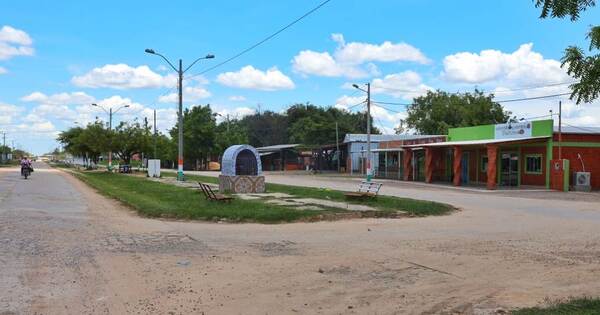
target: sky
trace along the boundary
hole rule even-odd
[[[497,101],[570,92],[567,83],[573,81],[560,66],[560,59],[566,46],[575,44],[587,50],[586,32],[600,17],[600,6],[586,11],[577,22],[557,19],[540,20],[532,1],[514,0],[475,1],[397,0],[332,0],[307,17],[263,44],[236,59],[205,73],[200,73],[253,45],[320,4],[323,0],[284,1],[266,0],[242,1],[73,1],[11,1],[0,5],[0,131],[6,132],[7,143],[37,154],[48,152],[59,146],[55,139],[60,131],[99,119],[107,121],[107,114],[93,103],[116,110],[126,104],[131,105],[115,113],[113,122],[152,119],[153,110],[157,111],[157,127],[164,132],[176,122],[176,73],[160,57],[143,53],[145,48],[151,48],[164,55],[174,64],[181,58],[185,67],[199,57],[214,53],[215,59],[201,60],[186,72],[184,83],[184,107],[207,103],[220,115],[240,118],[259,110],[283,111],[292,104],[309,102],[319,106],[333,106],[362,112],[365,94],[351,86],[372,82],[373,101],[405,104],[429,90],[441,89],[450,92],[468,92],[476,88],[495,93]],[[563,100],[563,118],[566,124],[578,126],[600,126],[600,102],[576,105],[565,96],[536,100],[501,103],[518,118],[534,118],[558,111],[558,101]],[[375,105],[371,108],[375,126],[389,134],[405,116],[405,105]]]

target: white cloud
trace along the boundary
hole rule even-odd
[[[239,102],[246,101],[246,98],[244,96],[240,96],[234,95],[235,96],[230,96],[228,99],[231,101]]]
[[[200,87],[184,87],[183,94],[183,101],[187,103],[190,102],[195,102],[199,100],[207,98],[211,96],[210,92],[204,88]],[[164,103],[178,103],[178,93],[171,93],[169,94],[160,96],[158,99],[159,102]]]
[[[230,109],[224,109],[215,111],[220,115],[217,115],[217,122],[219,123],[225,121],[226,121],[228,114],[230,119],[240,119],[246,116],[253,115],[255,112],[255,110],[251,108],[245,107],[236,107],[238,108]]]
[[[335,108],[346,110],[361,109],[364,107],[354,106],[356,105],[366,101],[366,97],[362,96],[357,96],[355,97],[351,96],[343,95],[336,100]]]
[[[94,102],[95,98],[89,95],[84,92],[59,93],[48,96],[43,93],[37,91],[32,93],[21,98],[22,101],[31,102],[43,103],[53,105],[73,105],[90,104]]]
[[[12,123],[14,118],[15,118],[19,115],[22,110],[21,108],[11,104],[1,103],[0,101],[0,127],[3,125],[8,125]]]
[[[433,88],[423,83],[420,75],[413,71],[403,71],[405,72],[387,75],[383,78],[374,79],[371,84],[372,94],[387,94],[398,98],[409,99],[423,95],[429,90],[433,90]]]
[[[404,43],[394,43],[386,41],[379,45],[367,43],[355,42],[346,43],[342,34],[332,34],[332,39],[338,42],[339,46],[335,54],[337,60],[342,63],[347,63],[362,64],[366,62],[413,62],[421,64],[427,64],[431,62],[420,50],[411,45]]]
[[[317,52],[309,50],[304,50],[293,58],[292,63],[294,71],[308,75],[308,74],[329,77],[338,77],[359,78],[367,76],[367,72],[364,70],[359,68],[353,64],[342,64],[337,61],[327,52]]]
[[[9,73],[8,72],[8,70],[6,68],[2,67],[0,67],[0,75],[3,74]]]
[[[15,56],[31,56],[34,54],[34,50],[32,46],[32,41],[29,35],[25,32],[21,30],[5,25],[0,30],[0,60],[6,60],[11,58]]]
[[[248,65],[235,72],[229,72],[218,74],[217,81],[221,84],[232,87],[248,89],[253,89],[267,91],[271,91],[287,89],[293,89],[295,86],[292,80],[275,67],[269,69],[264,71],[257,69],[250,65]]]
[[[332,40],[339,44],[332,56],[329,52],[317,52],[310,50],[304,50],[294,57],[292,61],[293,69],[297,72],[306,75],[314,75],[330,77],[338,77],[359,78],[371,75],[380,75],[379,71],[373,62],[414,62],[422,64],[430,63],[430,60],[418,49],[406,43],[394,43],[386,41],[379,45],[367,43],[355,42],[346,43],[342,34],[332,34]],[[366,67],[361,66],[366,63],[368,63]]]
[[[570,78],[560,66],[560,62],[552,59],[546,59],[539,53],[532,51],[533,43],[528,43],[520,46],[517,50],[512,53],[504,53],[498,50],[484,50],[479,53],[462,52],[444,57],[444,69],[442,76],[449,81],[463,83],[484,83],[493,81],[497,81],[512,86],[523,84],[529,85],[536,84],[557,83],[570,81]]]
[[[107,64],[102,67],[96,68],[85,74],[80,76],[76,76],[72,78],[72,83],[77,86],[81,87],[96,88],[131,89],[142,88],[172,87],[176,85],[176,79],[174,75],[169,75],[163,76],[153,71],[146,65],[135,67],[130,66],[126,64]]]

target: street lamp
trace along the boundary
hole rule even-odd
[[[371,162],[371,119],[370,110],[371,104],[370,100],[371,92],[370,87],[371,87],[370,83],[366,83],[366,90],[362,88],[356,84],[352,84],[353,87],[357,89],[366,93],[367,95],[367,181],[371,181],[372,177]]]
[[[183,97],[182,93],[183,87],[182,88],[183,74],[186,72],[195,64],[200,60],[205,59],[212,59],[216,57],[211,54],[207,54],[206,56],[198,58],[187,67],[183,70],[182,59],[179,59],[179,67],[177,68],[163,55],[157,52],[152,49],[145,49],[146,53],[155,55],[159,56],[167,62],[172,69],[178,73],[178,141],[178,166],[177,181],[184,181],[183,164],[183,111],[182,109]]]
[[[95,103],[93,103],[90,105],[100,108],[109,115],[109,132],[112,131],[112,121],[113,113],[115,114],[121,109],[130,107],[130,105],[128,104],[119,107],[113,112],[112,106],[111,108],[110,106],[108,111],[107,109],[102,106]],[[112,136],[111,139],[111,146],[109,149],[109,159],[108,170],[112,172]]]

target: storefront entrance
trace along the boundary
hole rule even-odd
[[[519,184],[519,155],[514,152],[506,152],[501,154],[500,181],[500,185],[510,187],[517,187]]]
[[[424,150],[419,150],[417,151],[413,151],[413,180],[416,181],[425,181],[425,154]]]
[[[465,152],[462,154],[461,165],[461,177],[460,179],[462,184],[465,185],[469,183],[469,152]]]

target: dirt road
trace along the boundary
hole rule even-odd
[[[20,180],[17,169],[0,169],[0,314],[214,314],[489,314],[500,308],[535,305],[545,298],[600,294],[600,207],[598,203],[509,197],[498,195],[464,194],[457,192],[432,194],[434,199],[454,199],[463,210],[451,216],[396,220],[380,219],[278,225],[201,223],[151,220],[138,217],[115,202],[100,196],[67,174],[39,165],[30,180]],[[389,184],[384,192],[390,194],[417,194]],[[311,184],[311,179],[300,178],[295,182]],[[335,185],[346,187],[347,183],[328,181]]]

